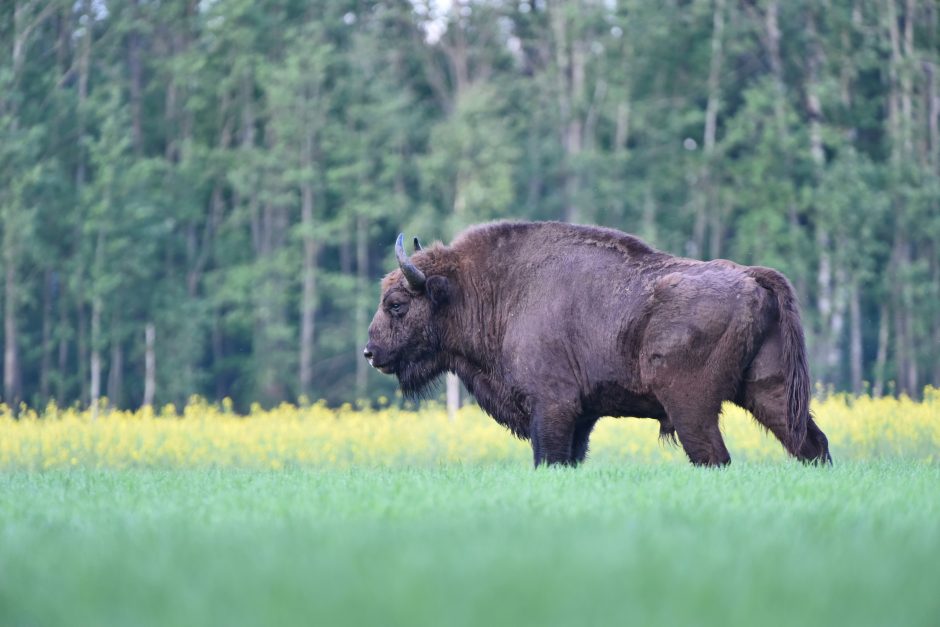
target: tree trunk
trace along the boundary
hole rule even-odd
[[[720,223],[712,215],[715,211],[711,168],[716,144],[717,118],[720,105],[720,76],[723,59],[723,43],[725,0],[715,0],[713,10],[713,26],[711,40],[711,54],[708,81],[708,94],[705,113],[702,148],[702,165],[698,175],[697,188],[694,192],[696,205],[692,239],[693,249],[691,253],[693,257],[715,257],[719,246],[716,240],[721,233],[712,233],[710,252],[705,252],[706,230],[710,225],[717,231]]]
[[[139,18],[138,4],[139,0],[132,0],[133,25],[127,40],[128,51],[129,93],[130,106],[132,121],[131,136],[135,154],[139,156],[142,152],[143,142],[142,120],[143,114],[143,76],[141,56],[141,38],[137,24]]]
[[[457,412],[461,405],[460,390],[460,381],[456,374],[448,372],[445,377],[446,387],[446,404],[448,416],[451,423],[455,420]]]
[[[928,116],[928,146],[926,151],[930,170],[935,177],[940,171],[940,89],[936,74],[936,65],[932,59],[923,61],[927,80],[926,92]],[[934,240],[928,248],[928,256],[930,260],[930,278],[929,298],[933,308],[928,314],[931,322],[931,346],[936,347],[940,346],[940,243]],[[928,14],[927,23],[932,25],[929,32],[928,47],[935,49],[937,41],[936,32],[937,20],[936,5],[930,3],[927,8]],[[940,360],[935,357],[932,360],[932,371],[928,374],[930,383],[935,387],[940,388]]]
[[[221,319],[221,315],[217,310],[213,315],[211,340],[215,395],[215,399],[221,399],[227,396],[227,391],[226,382],[220,367],[225,356],[225,349],[224,336]]]
[[[17,270],[16,266],[18,261],[16,249],[8,240],[5,244],[4,256],[5,272],[4,297],[4,364],[3,389],[4,401],[12,407],[16,407],[21,400],[21,387],[18,339],[17,311],[18,297]],[[4,232],[10,231],[9,226]]]
[[[707,256],[713,259],[721,257],[722,241],[724,237],[724,219],[712,170],[718,126],[718,113],[721,103],[721,70],[724,58],[725,0],[716,0],[712,20],[711,60],[708,71],[708,101],[705,106],[705,129],[702,135],[702,149],[705,159],[705,169],[703,177],[704,199],[706,205],[705,212],[711,236]]]
[[[70,328],[68,317],[68,308],[66,300],[63,295],[57,299],[59,315],[59,321],[58,323],[59,333],[57,363],[57,373],[55,389],[56,400],[60,403],[65,403],[67,398],[66,375],[68,371],[69,345],[69,338],[64,331]]]
[[[777,128],[777,133],[782,144],[789,144],[788,138],[789,132],[786,122],[786,112],[785,108],[787,93],[780,47],[781,34],[778,17],[779,13],[779,0],[770,0],[765,11],[762,35],[764,46],[767,51],[771,69],[771,74],[776,95],[773,102],[774,112],[774,121]],[[799,222],[799,216],[795,202],[791,199],[787,210],[790,229],[794,242],[798,241],[799,234],[802,228]],[[808,291],[807,284],[807,278],[802,272],[792,278],[799,298],[805,303]],[[787,170],[790,170],[791,156],[788,151],[782,156],[786,163]]]
[[[451,102],[455,103],[459,102],[460,95],[464,93],[471,83],[469,61],[469,52],[466,39],[466,18],[462,15],[465,8],[469,8],[467,0],[457,0],[451,14],[451,22],[448,26],[449,33],[453,32],[453,45],[448,45],[447,39],[442,39],[439,43],[442,47],[448,60],[453,80],[453,94]]]
[[[82,147],[85,140],[85,109],[88,96],[88,84],[90,72],[90,60],[92,37],[92,28],[85,28],[80,49],[78,65],[78,85],[76,121],[78,144],[77,161],[75,171],[75,196],[80,198],[87,180],[87,169],[85,153]],[[86,386],[88,357],[86,330],[87,326],[87,318],[85,306],[84,281],[85,270],[80,250],[76,247],[74,255],[78,261],[75,265],[75,300],[77,319],[77,340],[78,386],[81,403],[85,405],[89,402],[88,390]],[[88,25],[93,24],[92,0],[83,0],[82,15]],[[60,364],[64,365],[67,354],[67,347],[60,346]],[[81,224],[75,230],[75,241],[79,242],[83,238]],[[61,318],[67,318],[64,311]],[[63,375],[66,370],[59,370]]]
[[[859,396],[863,391],[863,361],[862,322],[859,284],[856,282],[851,285],[849,309],[850,315],[850,362],[851,384],[853,393]]]
[[[356,326],[360,333],[364,331],[368,324],[369,307],[373,304],[367,301],[369,275],[368,274],[369,261],[368,246],[368,219],[360,214],[356,219],[356,256],[358,296],[356,300],[356,310],[355,314]],[[365,398],[366,390],[368,370],[368,363],[359,355],[360,348],[357,344],[355,349],[356,379],[356,390],[357,398]]]
[[[156,337],[155,326],[153,322],[148,322],[145,326],[145,360],[144,389],[142,406],[152,406],[154,401],[156,386],[155,335]]]
[[[656,200],[651,186],[648,182],[645,186],[642,214],[642,237],[650,242],[655,243],[657,240],[657,216],[658,210]]]
[[[631,103],[628,97],[618,103],[616,112],[615,121],[614,150],[616,154],[621,154],[626,151],[630,135],[631,107]]]
[[[314,191],[312,183],[306,179],[301,185],[301,216],[303,251],[302,268],[302,288],[299,369],[299,393],[309,396],[313,379],[313,368],[315,320],[315,313],[317,305],[317,264],[318,244],[314,235]],[[303,146],[301,157],[303,171],[309,171],[312,167],[312,138],[308,136]]]
[[[564,221],[576,222],[582,219],[580,206],[580,188],[581,184],[578,161],[583,148],[583,123],[578,109],[584,100],[586,52],[584,43],[570,34],[571,25],[566,14],[571,8],[562,4],[549,6],[550,18],[555,47],[558,107],[561,127],[560,134],[565,159],[563,177],[564,203]]]
[[[816,242],[819,253],[819,264],[817,270],[817,308],[819,321],[817,327],[815,344],[816,352],[815,362],[821,367],[816,373],[816,379],[826,383],[832,383],[830,367],[831,361],[830,356],[833,350],[836,339],[830,333],[830,326],[833,320],[834,305],[832,283],[832,268],[831,239],[827,228],[819,226],[816,233]]]
[[[924,70],[927,84],[926,88],[927,110],[927,121],[928,131],[926,137],[926,153],[927,161],[935,174],[940,164],[940,125],[940,92],[937,85],[936,66],[933,61],[924,61]]]
[[[255,310],[255,330],[253,344],[254,352],[259,368],[258,380],[262,399],[270,404],[285,400],[287,392],[282,378],[284,347],[279,331],[284,328],[286,312],[283,307],[283,297],[285,292],[284,277],[279,266],[278,253],[283,245],[287,227],[287,216],[283,208],[266,202],[261,208],[259,240],[261,244],[256,261],[261,273],[261,280],[264,286],[256,295]]]
[[[112,323],[111,352],[107,382],[107,395],[110,407],[116,408],[120,408],[123,403],[122,395],[123,389],[123,349],[121,343],[117,337],[115,331],[119,326],[119,321],[116,315]]]
[[[902,125],[905,153],[908,159],[914,159],[913,147],[915,122],[912,104],[914,93],[913,81],[915,64],[917,55],[914,46],[914,28],[916,0],[907,0],[905,8],[904,43],[906,63],[901,74],[901,95]],[[909,281],[902,284],[902,296],[904,301],[903,322],[905,329],[906,353],[908,357],[908,364],[904,373],[905,385],[909,396],[916,399],[920,393],[918,357],[915,342],[915,328],[914,315],[916,310],[915,296]],[[911,267],[911,245],[908,241],[903,259],[905,268]],[[902,220],[902,229],[907,232],[907,220]]]
[[[913,60],[915,56],[913,41],[913,36],[915,5],[915,0],[907,0],[906,5],[904,25],[904,54],[906,61],[900,73],[901,89],[901,128],[905,155],[912,156],[913,152],[913,138],[914,122],[912,106],[913,94]]]
[[[893,276],[892,285],[892,308],[894,313],[895,349],[895,360],[898,391],[913,397],[917,392],[917,366],[913,349],[914,343],[912,335],[911,312],[912,304],[909,297],[909,290],[905,284],[906,271],[910,264],[910,245],[903,233],[899,232],[896,237],[893,263],[894,271],[888,275]]]
[[[88,365],[89,361],[88,352],[87,329],[87,313],[85,303],[80,300],[77,304],[77,322],[78,329],[77,348],[78,370],[78,377],[80,392],[80,400],[83,405],[87,405],[89,401],[88,387],[85,385],[88,380]],[[77,293],[82,294],[82,285],[80,282]]]
[[[708,97],[705,115],[705,124],[703,134],[703,149],[708,157],[713,153],[716,141],[717,121],[718,112],[720,105],[720,78],[723,61],[723,40],[725,12],[725,0],[715,0],[713,12],[713,27],[711,41],[711,54],[708,81]]]
[[[934,347],[940,346],[940,314],[935,314],[932,318],[932,341],[931,345]],[[931,377],[931,383],[935,388],[940,388],[940,360],[934,356],[933,363],[933,371]],[[934,289],[934,303],[940,302],[940,290]],[[940,275],[935,274],[934,283],[935,287],[940,285]]]
[[[20,221],[22,217],[15,199],[0,216],[3,221],[2,255],[4,270],[4,324],[3,400],[14,408],[22,401],[21,373],[20,368],[18,311],[19,303],[19,271]],[[7,118],[10,132],[15,135],[19,127],[18,100],[13,92],[18,89],[29,38],[32,32],[54,8],[50,2],[36,18],[31,15],[35,2],[24,3],[14,2],[13,12],[11,72],[9,98],[0,97],[0,119]]]
[[[889,332],[889,309],[887,303],[883,303],[879,310],[879,326],[877,352],[875,366],[873,392],[873,396],[880,397],[883,395],[885,386],[887,354],[888,350]]]
[[[935,242],[932,248],[933,254],[931,255],[932,299],[934,310],[931,320],[931,333],[932,339],[931,346],[935,347],[940,347],[940,246]],[[940,360],[935,355],[933,361],[933,367],[931,375],[931,384],[935,387],[940,388]]]
[[[50,392],[50,373],[52,361],[52,349],[53,345],[52,334],[54,310],[53,299],[53,273],[48,270],[43,275],[42,318],[41,346],[39,394],[40,402],[44,404],[48,401]]]
[[[829,374],[830,381],[834,384],[840,386],[844,384],[843,363],[843,337],[846,312],[848,305],[846,290],[848,279],[842,267],[837,265],[834,271],[835,284],[833,290],[833,307],[827,331],[829,335],[829,351],[827,356],[826,369]]]
[[[91,336],[90,381],[89,391],[91,414],[93,419],[98,417],[101,385],[101,367],[100,344],[101,340],[100,323],[102,305],[100,297],[94,297],[92,303]]]
[[[777,92],[777,97],[774,102],[775,120],[778,126],[778,132],[781,137],[786,136],[784,105],[786,101],[786,88],[783,73],[783,67],[780,50],[780,41],[781,35],[778,18],[779,8],[778,0],[771,0],[767,5],[764,23],[765,34],[764,32],[765,46],[768,52],[774,86]]]
[[[837,370],[841,362],[840,342],[844,310],[844,300],[841,296],[840,280],[833,286],[833,277],[843,274],[839,266],[838,249],[841,243],[838,238],[833,239],[828,225],[830,221],[823,207],[815,207],[819,220],[816,232],[816,242],[820,257],[817,272],[817,283],[819,324],[816,336],[817,358],[816,363],[822,366],[822,371],[817,373],[817,378],[828,384],[837,383]],[[810,156],[813,164],[816,184],[823,179],[826,160],[822,136],[823,111],[820,96],[820,72],[824,61],[816,25],[815,15],[810,11],[807,17],[807,30],[809,42],[806,88],[806,107],[809,119]]]
[[[885,17],[890,42],[888,114],[891,149],[891,162],[899,178],[905,165],[915,158],[913,151],[913,60],[915,56],[913,37],[914,0],[907,0],[905,7],[904,33],[899,32],[897,14],[894,0],[885,0]],[[905,194],[898,188],[892,193],[895,217],[895,238],[892,256],[893,272],[889,272],[895,339],[896,374],[899,391],[914,397],[918,392],[919,376],[914,340],[914,299],[908,279],[911,262],[911,245]]]

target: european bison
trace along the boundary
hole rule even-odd
[[[783,275],[770,268],[742,266],[726,260],[703,262],[662,253],[633,236],[612,229],[556,223],[499,222],[472,227],[456,237],[451,246],[435,245],[406,255],[401,234],[395,246],[399,268],[383,278],[381,302],[371,324],[364,356],[380,372],[396,375],[404,393],[417,397],[444,371],[455,372],[486,412],[520,437],[531,440],[535,464],[577,464],[585,459],[590,432],[600,416],[649,417],[660,421],[660,437],[676,436],[693,464],[724,465],[731,461],[717,423],[722,402],[729,400],[749,410],[798,460],[831,463],[827,440],[809,413],[810,384],[803,333],[793,289]]]

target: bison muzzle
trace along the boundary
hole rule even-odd
[[[703,262],[670,255],[654,249],[635,237],[612,229],[556,223],[499,223],[476,226],[461,233],[450,246],[436,245],[407,254],[400,235],[395,247],[399,268],[383,278],[380,305],[372,321],[364,357],[381,372],[396,375],[405,395],[420,396],[443,372],[455,372],[483,409],[517,436],[531,440],[535,464],[580,464],[586,457],[590,433],[600,416],[643,417],[659,420],[661,437],[677,438],[693,464],[722,465],[731,462],[717,422],[724,400],[745,408],[780,441],[789,453],[802,461],[831,462],[827,440],[809,412],[810,383],[804,338],[794,291],[785,277],[773,269],[740,265],[724,260]]]

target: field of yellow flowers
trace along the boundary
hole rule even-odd
[[[167,468],[232,467],[278,469],[291,466],[344,467],[363,465],[378,467],[528,461],[529,445],[514,438],[474,405],[463,407],[452,421],[441,406],[430,403],[413,410],[386,405],[378,410],[350,405],[332,409],[321,403],[299,406],[285,404],[267,411],[255,406],[246,416],[234,413],[229,402],[216,405],[194,397],[181,411],[171,405],[156,411],[148,407],[137,411],[101,410],[97,416],[74,408],[64,409],[51,405],[41,412],[25,409],[16,418],[8,407],[0,406],[0,469],[101,468],[163,467]],[[940,389],[927,388],[923,400],[832,395],[814,402],[813,410],[821,427],[828,434],[834,460],[906,459],[933,462],[940,460]],[[685,461],[681,448],[659,443],[657,421],[629,419],[602,419],[591,439],[591,459],[655,462]],[[733,459],[758,461],[784,459],[784,449],[740,408],[727,404],[722,417],[722,427]]]

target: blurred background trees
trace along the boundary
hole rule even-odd
[[[932,0],[623,0],[414,2],[407,0],[11,0],[0,5],[0,234],[4,402],[97,404],[102,396],[121,406],[183,401],[190,394],[268,404],[305,397],[333,402],[391,394],[394,381],[371,372],[359,355],[383,273],[393,268],[392,244],[398,231],[446,241],[468,224],[497,218],[556,219],[602,224],[634,232],[669,253],[778,267],[792,279],[803,305],[814,378],[837,389],[917,395],[924,384],[940,385],[940,47],[937,4]]]

